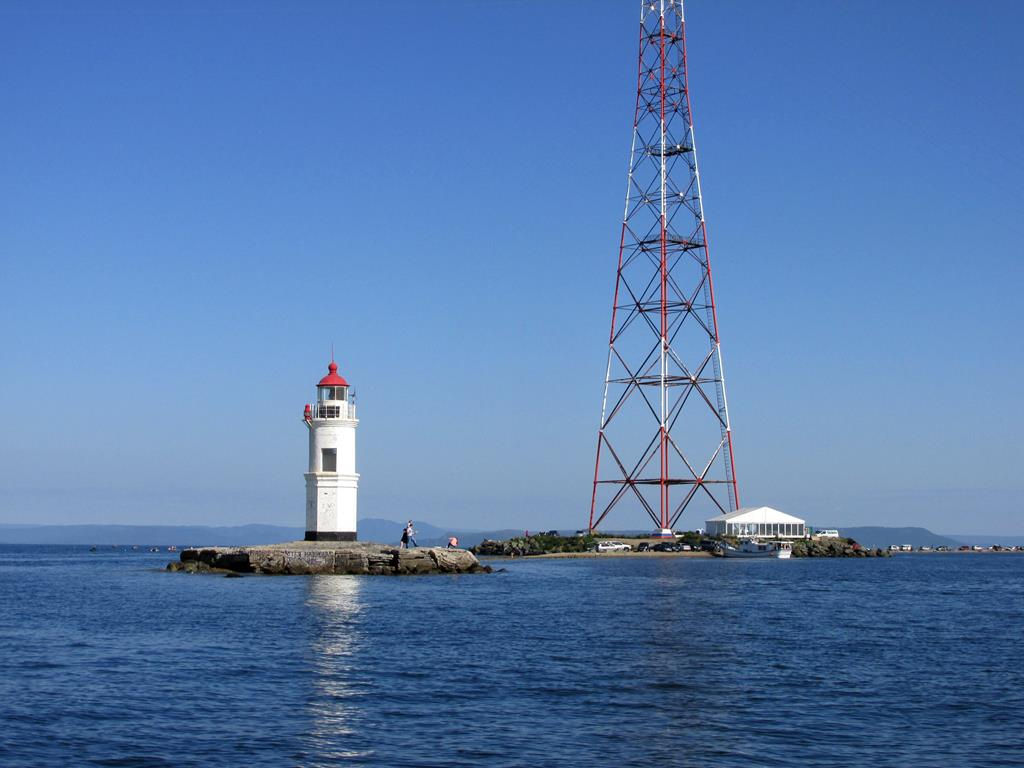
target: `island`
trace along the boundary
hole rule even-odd
[[[182,550],[178,561],[167,564],[167,571],[224,573],[230,575],[251,574],[285,575],[302,574],[390,575],[489,573],[493,569],[480,563],[472,552],[460,548],[428,547],[401,548],[370,542],[295,541],[277,544],[241,547],[195,547]]]

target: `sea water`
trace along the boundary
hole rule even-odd
[[[491,575],[396,577],[244,577],[174,574],[161,570],[174,555],[116,548],[0,547],[0,766],[324,766],[328,765],[433,766],[677,765],[682,766],[987,766],[1024,764],[1024,554],[902,555],[887,559],[733,560],[688,558],[530,559],[494,563],[507,569]]]

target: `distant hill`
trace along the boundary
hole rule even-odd
[[[837,526],[841,536],[852,538],[863,546],[871,548],[886,548],[893,544],[901,545],[908,544],[917,547],[925,545],[933,547],[943,545],[955,547],[965,542],[961,540],[936,534],[925,528],[917,527],[884,527],[878,526],[856,527],[847,527]]]
[[[473,546],[486,539],[506,539],[523,533],[523,529],[508,529],[488,531],[454,528],[444,528],[414,519],[414,527],[417,532],[416,539],[417,544],[429,546],[446,544],[449,536],[457,536],[460,546]],[[398,544],[406,522],[375,518],[365,518],[358,521],[359,538],[364,540]]]
[[[304,528],[255,524],[236,526],[51,525],[0,525],[0,544],[170,545],[203,546],[210,545],[245,546],[303,539]],[[852,538],[867,547],[887,547],[891,544],[958,546],[962,544],[1024,544],[1024,536],[942,536],[920,527],[839,527],[841,535]],[[421,545],[444,545],[450,535],[457,536],[461,546],[473,546],[486,539],[505,539],[524,534],[523,529],[480,530],[442,527],[422,521],[413,521],[417,532],[417,543]],[[360,540],[394,544],[399,542],[405,522],[376,518],[364,518],[358,522]]]
[[[365,518],[358,521],[358,537],[363,540],[385,543],[399,543],[406,521],[395,521],[377,518]],[[444,536],[447,542],[447,531],[425,522],[414,521],[414,527],[418,533],[417,542],[424,543],[420,540],[438,539]]]
[[[301,539],[305,533],[302,528],[249,524],[251,525],[217,527],[203,526],[68,525],[0,525],[0,543],[13,544],[162,545],[209,546],[243,546]]]
[[[996,544],[1003,546],[1016,545],[1024,545],[1024,536],[996,536],[974,535],[952,535],[953,538],[965,544],[986,546]]]
[[[133,545],[236,546],[256,545],[296,540],[304,538],[304,528],[254,524],[249,525],[212,527],[208,526],[77,525],[0,525],[0,544]],[[522,529],[483,531],[441,528],[425,522],[413,521],[417,532],[417,543],[425,546],[446,544],[449,536],[457,535],[461,546],[474,546],[486,538],[500,539],[522,534]],[[359,519],[358,534],[360,540],[398,544],[405,522],[373,518]]]

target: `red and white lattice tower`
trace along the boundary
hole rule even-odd
[[[622,226],[601,421],[598,438],[589,528],[594,531],[613,509],[629,506],[647,513],[661,535],[669,535],[687,509],[717,515],[739,508],[731,434],[688,85],[683,5],[681,0],[645,0],[641,10],[637,96],[624,218]]]

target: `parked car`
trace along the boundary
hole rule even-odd
[[[676,552],[680,551],[680,545],[673,542],[660,542],[654,545],[651,549],[658,552]]]
[[[622,542],[614,541],[603,541],[598,543],[596,550],[598,552],[633,551],[631,545]]]
[[[680,546],[679,544],[680,551],[689,552],[687,551],[692,551],[692,546],[688,544],[681,544]]]
[[[637,545],[636,552],[645,552],[651,550],[651,546],[649,542],[641,542]]]
[[[719,546],[719,542],[715,540],[711,539],[703,539],[700,543],[700,549],[703,551],[711,552],[716,550]]]

